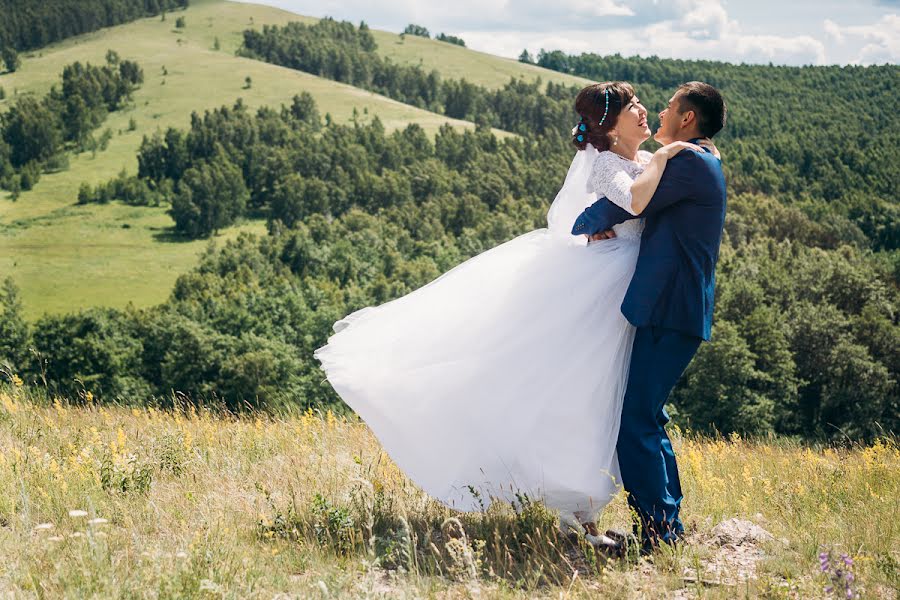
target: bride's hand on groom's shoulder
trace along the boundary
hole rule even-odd
[[[654,157],[658,156],[663,160],[667,161],[686,149],[690,149],[699,152],[703,152],[703,147],[708,148],[717,159],[721,160],[720,154],[717,148],[713,142],[707,138],[702,138],[697,144],[681,141],[677,141],[664,146],[657,151]]]
[[[710,150],[710,151],[717,159],[721,160],[721,156],[716,146],[711,139],[707,138],[703,138],[698,141],[699,145]]]
[[[703,152],[702,146],[688,142],[680,141],[676,141],[662,147],[653,155],[663,160],[669,160],[684,150],[689,149],[699,152]]]

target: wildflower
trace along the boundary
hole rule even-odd
[[[78,509],[74,509],[76,510],[70,510],[68,514],[72,518],[82,518],[87,516],[88,514],[86,511]]]
[[[48,531],[53,529],[55,524],[48,522],[44,523],[42,523],[32,528],[36,531]]]
[[[185,559],[189,556],[183,551],[178,551],[177,553],[176,551],[175,557],[181,559]]]
[[[834,560],[830,550],[819,553],[820,572],[828,578],[829,584],[824,589],[825,594],[839,596],[848,600],[859,598],[859,594],[854,590],[855,576],[853,570],[854,562],[848,554],[841,554],[838,561]]]
[[[47,538],[48,541],[57,542],[62,541],[65,539],[61,536],[51,536]]]
[[[12,374],[11,379],[12,382],[15,387],[19,388],[23,386],[23,380],[16,374]]]
[[[89,525],[96,526],[105,524],[109,523],[107,519],[98,517],[90,520],[88,522]]]

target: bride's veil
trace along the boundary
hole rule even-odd
[[[599,153],[591,144],[587,144],[585,149],[577,152],[571,164],[565,181],[556,198],[549,209],[547,217],[549,231],[556,235],[564,236],[574,241],[579,241],[583,242],[583,238],[571,236],[571,230],[576,219],[584,209],[594,203],[597,198],[596,193],[590,189],[589,180],[594,162]]]

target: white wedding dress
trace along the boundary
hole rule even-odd
[[[315,353],[336,392],[364,419],[396,464],[429,495],[453,508],[465,511],[481,510],[493,500],[515,501],[521,493],[582,522],[592,518],[620,490],[616,444],[634,331],[619,310],[636,265],[642,222],[636,219],[617,226],[615,239],[587,244],[584,237],[569,234],[577,215],[600,195],[630,206],[630,185],[651,156],[641,151],[639,164],[590,147],[576,154],[564,185],[548,214],[548,228],[532,231],[470,259],[420,289],[380,306],[361,309],[335,324],[335,334]]]

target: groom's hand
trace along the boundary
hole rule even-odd
[[[593,234],[594,235],[587,236],[589,241],[599,241],[608,239],[612,239],[617,237],[614,230],[610,229],[605,231],[601,231]]]

